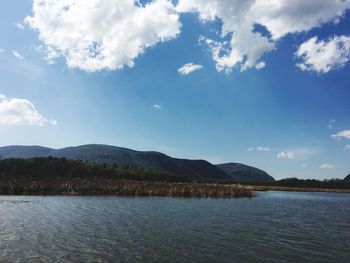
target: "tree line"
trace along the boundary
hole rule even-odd
[[[63,158],[47,157],[38,157],[27,159],[17,159],[13,158],[0,160],[0,179],[6,180],[29,179],[35,180],[46,179],[57,179],[61,180],[82,179],[86,180],[107,179],[133,180],[138,181],[155,181],[178,182],[194,182],[192,179],[162,171],[151,170],[128,166],[119,166],[116,164],[111,165],[94,163]],[[343,189],[350,189],[350,180],[335,179],[327,180],[304,179],[292,178],[288,178],[270,182],[256,182],[258,181],[245,182],[231,181],[195,180],[195,182],[214,183],[254,185],[269,186],[300,187],[303,188]]]
[[[109,179],[157,181],[182,182],[186,181],[186,178],[174,175],[167,172],[150,170],[127,166],[119,166],[116,164],[111,165],[103,164],[99,164],[63,158],[45,157],[37,157],[39,158],[21,159],[17,159],[13,158],[0,160],[0,179],[15,179],[26,178],[39,179],[43,178],[62,179]]]
[[[336,179],[329,179],[323,180],[309,179],[288,178],[269,182],[240,182],[241,184],[250,185],[274,186],[292,187],[305,188],[310,188],[331,189],[350,189],[350,180]]]

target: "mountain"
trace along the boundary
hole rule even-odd
[[[70,147],[59,149],[54,149],[37,146],[12,146],[0,147],[0,159],[11,158],[21,158],[44,157],[50,156],[57,157],[64,157],[68,159],[79,160],[98,163],[101,164],[116,164],[120,166],[129,165],[129,166],[162,171],[166,171],[176,175],[188,177],[194,179],[225,180],[232,179],[226,173],[207,161],[203,160],[192,160],[172,158],[160,152],[148,151],[137,151],[125,148],[105,145],[85,145],[74,147]]]
[[[0,147],[0,159],[10,158],[13,157],[26,159],[24,158],[39,157],[44,157],[49,156],[52,149],[44,147],[38,146],[6,146],[4,147]]]
[[[346,181],[350,181],[350,174],[343,179]]]
[[[253,167],[238,163],[225,163],[223,164],[217,164],[216,166],[230,176],[233,180],[238,181],[261,181],[259,182],[266,181],[276,181],[273,177],[269,175],[265,172],[261,170],[254,167]]]

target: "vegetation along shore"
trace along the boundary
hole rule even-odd
[[[91,164],[78,161],[69,160],[64,158],[50,158],[14,159],[6,159],[0,161],[0,195],[109,195],[132,196],[167,196],[190,197],[251,197],[252,195],[250,188],[236,185],[230,185],[199,182],[188,182],[185,178],[167,173],[134,168]]]
[[[350,182],[345,180],[330,180],[326,181],[310,180],[301,180],[293,178],[267,182],[239,182],[223,180],[214,181],[210,180],[201,181],[169,173],[126,166],[94,164],[94,163],[71,160],[65,158],[42,157],[26,159],[8,159],[0,160],[0,195],[109,195],[132,196],[168,196],[191,197],[252,197],[252,191],[292,191],[315,192],[339,192],[350,193]]]

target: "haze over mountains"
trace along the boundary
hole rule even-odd
[[[55,157],[64,157],[68,159],[79,160],[104,164],[116,164],[120,166],[129,166],[170,172],[176,175],[188,177],[194,179],[224,180],[247,181],[274,181],[274,179],[265,172],[256,168],[236,163],[230,163],[214,165],[205,160],[193,160],[173,158],[162,153],[153,151],[139,151],[113,146],[92,144],[74,147],[70,147],[59,149],[54,149],[38,146],[10,146],[0,147],[0,159],[13,158],[21,158],[44,157],[52,156]]]

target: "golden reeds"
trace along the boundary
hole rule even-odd
[[[108,195],[131,196],[159,196],[194,197],[213,197],[217,198],[240,197],[252,197],[251,190],[245,186],[230,185],[207,183],[184,183],[162,182],[141,181],[106,179],[38,179],[27,179],[21,178],[20,180],[0,179],[0,194],[5,195]]]

